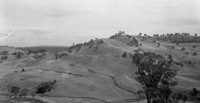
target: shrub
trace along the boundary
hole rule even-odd
[[[193,64],[192,63],[189,59],[188,62],[189,64]]]
[[[21,59],[21,55],[23,55],[21,53],[17,53],[16,58]]]
[[[190,91],[190,95],[193,97],[197,97],[197,94],[200,93],[200,91],[199,91],[195,88],[194,88]]]
[[[72,51],[73,50],[68,50],[68,53],[71,53]]]
[[[125,51],[122,55],[123,58],[126,58],[127,57],[127,53]]]
[[[26,89],[23,89],[20,93],[20,97],[22,97],[22,96],[26,97],[30,91]]]
[[[39,84],[39,86],[35,89],[37,89],[36,93],[43,94],[47,92],[50,92],[53,88],[54,84],[58,81],[55,80],[54,81],[50,81]]]
[[[195,52],[194,51],[193,56],[196,56],[197,54],[197,52]]]
[[[94,48],[93,46],[93,52],[96,52],[98,50],[99,46],[95,46]]]
[[[173,93],[170,100],[171,103],[185,103],[188,99],[188,97],[187,96],[180,93]]]
[[[194,48],[196,48],[196,45],[191,46]]]
[[[1,57],[1,60],[7,60],[8,56],[6,55],[5,55]]]
[[[159,43],[157,43],[157,47],[160,47],[161,44]]]
[[[183,51],[187,50],[183,47],[181,50],[182,51]]]
[[[70,66],[75,66],[75,64],[70,64]]]
[[[1,55],[8,55],[8,51],[3,51],[2,50]]]
[[[30,92],[31,97],[33,98],[37,95],[36,94],[35,92]]]
[[[10,90],[11,94],[14,94],[16,99],[17,95],[20,91],[20,87],[14,86],[13,87],[12,86]]]

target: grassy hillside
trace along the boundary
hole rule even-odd
[[[139,51],[149,51],[166,56],[170,54],[174,59],[174,60],[183,64],[184,66],[176,69],[179,69],[177,77],[178,85],[173,89],[178,90],[189,90],[193,87],[200,89],[200,80],[199,76],[200,72],[200,58],[199,60],[200,52],[200,46],[192,47],[195,45],[200,45],[196,43],[188,43],[176,45],[169,42],[147,37],[141,36],[119,35],[117,34],[108,39],[102,39],[90,40],[89,42],[76,44],[68,48],[62,47],[44,47],[19,48],[3,49],[8,51],[9,58],[13,57],[14,59],[10,59],[2,60],[0,67],[0,85],[1,83],[0,93],[10,95],[8,91],[12,86],[20,87],[20,90],[27,89],[31,92],[35,92],[38,86],[43,83],[56,80],[57,82],[53,85],[53,89],[45,93],[43,99],[47,99],[55,102],[56,103],[63,103],[67,102],[74,103],[103,103],[107,102],[118,103],[122,103],[126,101],[135,102],[138,100],[144,100],[144,97],[137,97],[136,92],[142,88],[141,84],[134,79],[137,68],[132,64],[132,60],[129,55]],[[14,50],[18,50],[24,53],[21,59],[15,59],[15,56],[9,54]],[[39,49],[45,49],[45,52],[32,52],[28,54],[27,50],[37,51]],[[124,57],[121,56],[126,52],[128,54]],[[193,55],[195,51],[197,55]],[[183,51],[182,48],[186,48]]]
[[[24,51],[26,51],[30,50],[35,51],[43,49],[48,51],[52,51],[50,52],[55,51],[62,51],[67,49],[69,47],[65,46],[34,46],[30,47],[18,47],[16,48]]]

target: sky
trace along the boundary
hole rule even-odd
[[[87,41],[91,39],[98,38],[107,38],[115,33],[119,31],[124,31],[128,34],[132,35],[136,35],[140,33],[145,33],[150,35],[155,34],[182,32],[192,33],[190,34],[198,33],[200,36],[200,0],[0,0],[0,33],[7,33],[11,32],[15,28],[16,28],[14,32],[8,37],[0,41],[0,45],[21,46],[19,47],[27,46],[50,45],[70,46],[74,43],[79,43]]]

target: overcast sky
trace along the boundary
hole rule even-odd
[[[1,41],[1,44],[16,46],[24,46],[47,45],[61,45],[68,46],[74,43],[83,42],[93,38],[106,38],[118,31],[122,30],[131,35],[136,35],[140,32],[149,34],[160,33],[188,32],[192,34],[197,33],[200,35],[200,0],[0,0],[0,33],[13,31],[12,30],[15,26],[16,28],[15,32],[12,35],[5,39]]]

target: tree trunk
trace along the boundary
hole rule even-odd
[[[147,93],[146,92],[147,103],[151,103],[151,98],[149,94]]]

